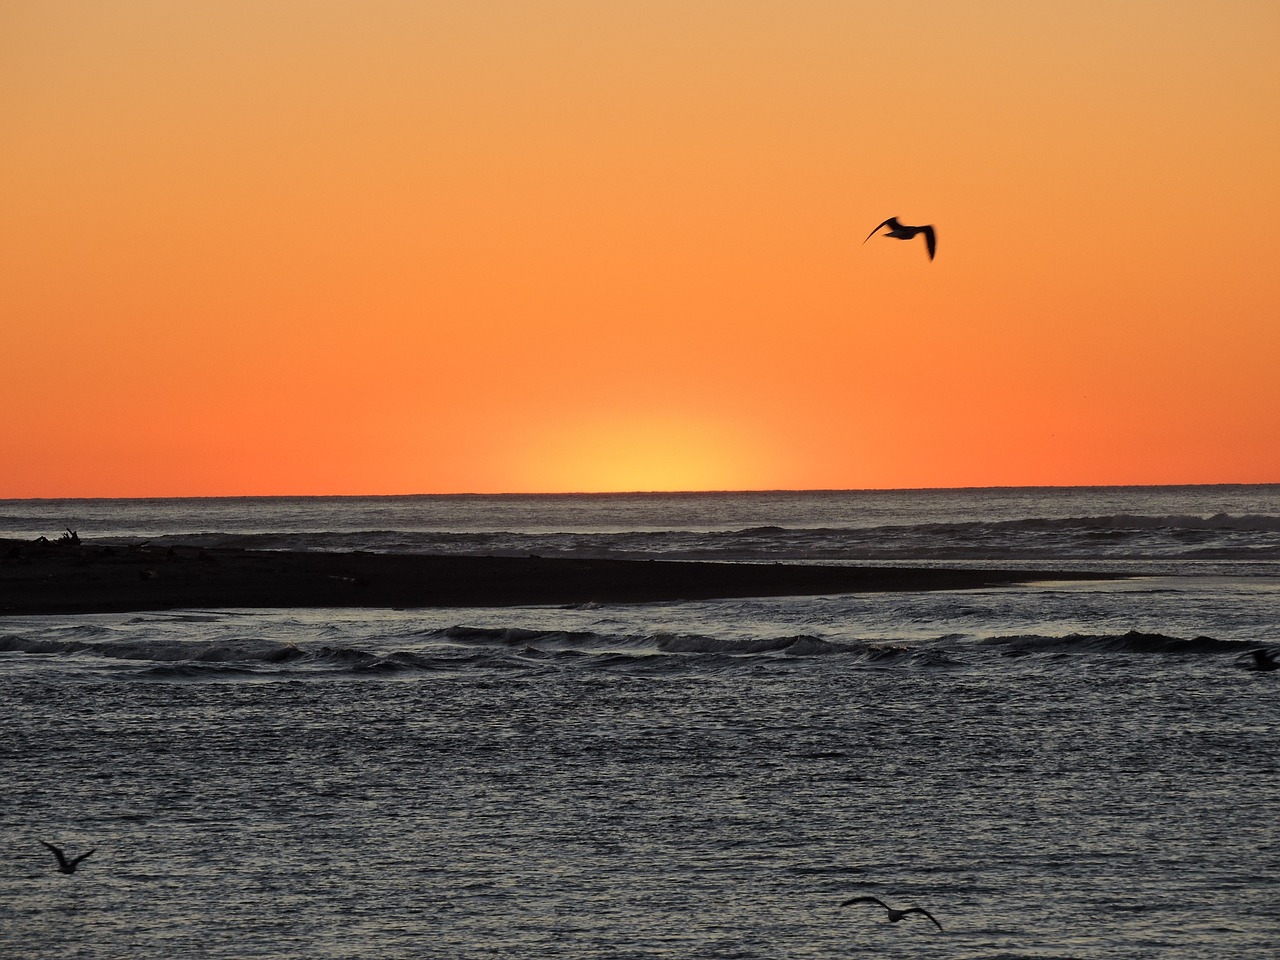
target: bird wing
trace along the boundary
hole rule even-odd
[[[883,901],[876,897],[872,896],[857,896],[844,901],[840,905],[841,907],[861,903],[872,903],[878,905],[887,910],[888,906]]]
[[[931,261],[934,257],[936,248],[936,236],[934,228],[930,225],[926,225],[921,228],[925,236],[928,254]]]
[[[71,866],[75,866],[93,854],[96,850],[91,850],[77,857],[71,862]]]
[[[56,857],[60,865],[64,867],[68,866],[68,863],[62,850],[52,844],[42,840],[39,842],[53,853]]]
[[[932,914],[923,908],[917,907],[912,907],[903,911],[904,914],[914,913],[918,913],[923,915],[932,921],[937,926],[940,931],[943,929],[941,925]]]
[[[896,229],[899,227],[895,216],[879,224],[868,236],[864,241],[864,243],[877,233],[881,229],[886,226],[888,226],[892,229]]]

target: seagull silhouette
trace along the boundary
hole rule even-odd
[[[936,249],[936,234],[932,225],[911,226],[901,224],[895,216],[880,224],[869,234],[864,243],[884,227],[889,227],[889,232],[884,236],[899,239],[910,240],[920,233],[924,233],[928,254],[931,261],[934,257]]]
[[[887,912],[889,922],[896,923],[900,921],[910,914],[917,913],[926,917],[936,925],[941,932],[943,929],[940,923],[925,909],[918,907],[912,907],[901,910],[895,909],[890,907],[877,897],[871,896],[860,896],[852,898],[841,903],[841,907],[862,903],[872,903],[884,908]]]
[[[78,864],[90,856],[94,853],[94,849],[73,859],[68,860],[63,851],[52,844],[42,840],[39,842],[52,852],[57,858],[59,865],[59,872],[66,874],[71,874],[75,872]]]
[[[1258,671],[1271,671],[1280,668],[1280,662],[1277,662],[1276,656],[1266,649],[1262,648],[1253,650],[1248,653],[1253,659],[1253,664],[1247,667],[1247,669]]]

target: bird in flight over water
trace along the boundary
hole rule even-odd
[[[901,224],[894,216],[880,224],[869,234],[864,243],[884,227],[889,227],[889,232],[884,236],[904,240],[910,240],[920,233],[924,233],[928,254],[931,261],[934,257],[936,248],[936,234],[932,225],[911,226]]]
[[[901,910],[895,909],[890,907],[877,897],[871,896],[860,896],[852,898],[841,903],[841,907],[862,903],[872,903],[884,908],[887,912],[889,922],[896,923],[900,921],[910,914],[920,914],[926,917],[936,925],[941,932],[943,929],[940,923],[925,909],[918,907],[912,907]]]
[[[78,864],[90,856],[95,850],[91,850],[73,859],[68,860],[63,851],[52,844],[41,840],[41,844],[51,851],[57,857],[59,873],[67,874],[71,874],[75,872]]]

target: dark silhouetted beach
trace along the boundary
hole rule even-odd
[[[1111,575],[1047,570],[951,569],[908,567],[525,557],[423,555],[254,550],[168,546],[163,548],[0,540],[0,614],[88,613],[219,607],[268,608],[303,607],[461,607],[687,600],[874,592],[971,589],[1047,580],[1099,579]]]

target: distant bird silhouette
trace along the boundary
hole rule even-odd
[[[936,248],[936,234],[932,225],[911,226],[901,224],[894,216],[880,224],[869,234],[864,243],[884,227],[889,227],[889,232],[884,236],[904,240],[910,240],[920,233],[924,234],[928,253],[930,260],[934,259]]]
[[[48,849],[56,856],[59,866],[59,872],[66,874],[71,874],[75,872],[79,863],[91,856],[94,850],[90,851],[70,860],[68,860],[63,851],[52,844],[41,840],[40,843]]]
[[[1249,652],[1253,659],[1253,663],[1246,668],[1257,671],[1269,671],[1280,669],[1280,662],[1277,662],[1276,656],[1264,648],[1260,648]]]
[[[896,923],[902,920],[908,915],[917,913],[926,917],[936,925],[941,932],[943,929],[940,923],[925,909],[918,907],[912,907],[901,910],[895,909],[890,907],[877,897],[871,896],[860,896],[852,898],[841,903],[841,907],[862,903],[872,903],[884,908],[887,912],[889,922]]]

